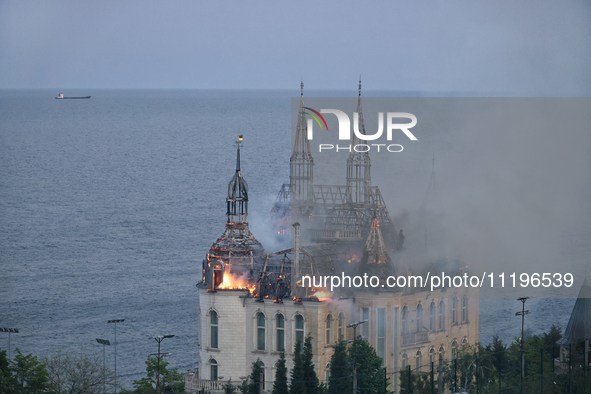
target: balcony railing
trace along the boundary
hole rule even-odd
[[[428,331],[422,331],[416,333],[406,334],[402,335],[401,338],[402,346],[410,346],[414,345],[428,342]]]

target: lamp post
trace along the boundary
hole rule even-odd
[[[353,374],[353,394],[357,394],[357,378],[356,359],[355,355],[354,353]],[[352,341],[354,343],[357,339],[356,332],[356,328],[357,326],[368,322],[368,318],[360,321],[352,323],[348,325],[347,324],[347,328],[351,328],[352,327],[354,331],[354,337]],[[346,341],[349,342],[351,341]]]
[[[110,346],[110,342],[107,340],[96,338],[96,340],[98,343],[103,345],[103,392],[106,393],[105,384],[105,372],[106,368],[105,363],[105,346],[108,345]]]
[[[157,361],[157,381],[156,394],[160,394],[160,359],[161,355],[167,354],[169,353],[161,353],[160,350],[160,345],[163,340],[167,338],[171,338],[175,336],[176,335],[166,335],[162,336],[163,335],[153,338],[158,342],[158,346]]]
[[[4,328],[0,328],[0,331],[3,332],[8,332],[9,340],[8,353],[8,357],[10,361],[11,358],[11,353],[10,334],[13,333],[19,333],[19,330],[15,328],[10,328],[2,327]]]
[[[522,301],[522,311],[516,312],[515,316],[522,316],[522,325],[520,345],[521,351],[521,385],[520,392],[523,393],[524,370],[524,318],[526,314],[529,314],[529,310],[525,311],[524,307],[526,300],[531,297],[521,297],[516,300]]]
[[[117,354],[116,349],[117,342],[116,335],[116,329],[117,323],[125,322],[123,321],[126,319],[116,319],[112,320],[108,320],[107,323],[114,323],[115,331],[114,352],[114,367],[115,381],[114,390],[115,394],[117,393],[117,379],[116,358]]]

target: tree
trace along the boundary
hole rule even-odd
[[[112,384],[114,375],[109,371],[104,371],[102,360],[97,356],[89,356],[82,354],[76,354],[72,356],[59,351],[54,357],[45,359],[49,380],[49,387],[50,391],[56,394],[95,394],[102,393],[104,384],[108,387]]]
[[[251,373],[242,383],[240,387],[240,391],[244,394],[259,394],[260,386],[260,376],[263,372],[263,363],[258,358],[252,365]]]
[[[329,371],[328,394],[342,394],[351,392],[351,382],[352,366],[350,365],[350,361],[347,354],[346,342],[340,338],[337,343],[333,345],[334,352],[331,358]]]
[[[287,371],[285,356],[285,353],[282,351],[276,367],[275,380],[273,386],[273,394],[288,394]]]
[[[384,387],[388,386],[388,380],[384,381],[384,370],[382,366],[382,359],[376,353],[375,349],[365,340],[355,340],[349,350],[349,358],[355,361],[357,372],[357,384],[358,392],[363,393],[385,393]]]
[[[304,379],[306,386],[307,390],[307,394],[318,394],[319,381],[315,371],[315,367],[312,361],[313,359],[313,355],[312,338],[309,333],[305,339],[303,353],[303,363]]]
[[[294,359],[293,368],[291,374],[291,379],[289,391],[290,394],[306,394],[305,373],[303,361],[302,346],[301,340],[299,338],[296,342],[294,349]]]
[[[10,363],[7,357],[6,351],[0,351],[0,393],[10,393],[14,392],[17,383],[15,378],[10,367]]]
[[[224,394],[236,394],[236,391],[233,384],[232,385],[231,378],[223,385]]]
[[[168,369],[169,362],[165,361],[161,358],[159,365],[160,375],[160,393],[184,393],[184,377],[182,373],[179,373],[177,368]],[[145,362],[146,366],[147,377],[137,380],[133,382],[134,392],[138,394],[152,394],[155,392],[158,379],[158,357],[151,357]]]
[[[38,361],[36,356],[31,354],[24,356],[17,347],[16,351],[16,355],[11,363],[11,368],[16,379],[15,393],[29,394],[44,393],[48,391],[48,385],[49,381],[48,372],[44,364]]]

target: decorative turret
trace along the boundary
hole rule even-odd
[[[203,262],[203,283],[209,286],[210,290],[215,290],[224,280],[226,274],[235,277],[241,277],[251,285],[262,267],[261,257],[265,254],[263,247],[250,231],[248,223],[248,186],[241,173],[240,162],[240,152],[243,136],[239,134],[237,142],[236,171],[228,185],[228,194],[226,199],[227,207],[227,220],[224,232],[221,237],[217,239],[210,249],[207,257]]]
[[[385,243],[380,228],[380,224],[378,218],[374,216],[366,242],[363,249],[363,255],[359,265],[359,272],[378,276],[385,277],[396,274],[391,260],[387,252]]]
[[[359,139],[355,133],[353,133],[351,152],[347,160],[347,174],[346,178],[347,184],[347,203],[370,203],[371,186],[370,166],[371,168],[370,158],[368,152],[359,152],[355,151],[355,146],[366,142]],[[361,101],[361,78],[359,81],[359,90],[357,111],[354,116],[354,126],[355,130],[364,135],[366,134],[364,125]]]
[[[309,202],[313,199],[313,171],[314,161],[311,154],[310,145],[307,135],[307,121],[305,111],[303,96],[303,89],[304,85],[302,80],[301,85],[301,96],[295,138],[292,154],[290,161],[290,194],[292,207]]]

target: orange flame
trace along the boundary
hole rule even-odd
[[[223,281],[218,287],[220,289],[247,289],[251,292],[255,290],[255,285],[250,286],[247,284],[239,281],[227,274],[224,274]]]

